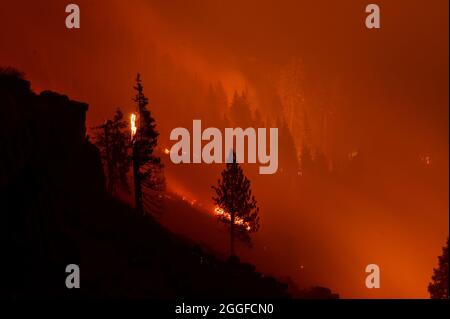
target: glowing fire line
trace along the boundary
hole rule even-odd
[[[230,221],[231,219],[231,214],[228,214],[230,213],[224,211],[223,209],[219,207],[215,207],[214,212],[215,215],[226,220]],[[250,231],[251,229],[250,225],[247,221],[246,223],[242,218],[236,216],[235,219],[234,224],[240,226],[244,226],[247,231]]]
[[[218,206],[216,206],[213,211],[213,214],[217,217],[224,220],[231,221],[231,214],[230,214],[223,209]],[[251,225],[248,221],[246,223],[244,219],[237,216],[235,216],[234,224],[242,227],[247,231],[251,231],[252,229]],[[188,197],[179,195],[183,201],[188,203],[192,206],[203,206],[200,204],[198,204],[197,200],[189,198]],[[171,197],[166,197],[169,198]]]

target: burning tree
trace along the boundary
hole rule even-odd
[[[234,243],[236,233],[239,239],[250,242],[250,238],[249,233],[256,232],[259,228],[259,220],[257,203],[255,198],[252,194],[250,186],[250,181],[245,177],[242,169],[236,161],[236,153],[232,153],[233,158],[232,162],[226,164],[226,168],[221,173],[222,178],[218,180],[218,186],[211,186],[215,191],[217,196],[213,197],[214,202],[218,206],[215,211],[216,215],[221,221],[230,225],[230,255],[234,257],[235,253]]]
[[[446,246],[444,246],[442,255],[438,257],[439,264],[437,269],[435,268],[433,273],[432,280],[428,287],[428,291],[432,299],[449,299],[449,266],[448,243],[448,237]]]
[[[151,112],[147,109],[148,101],[143,92],[143,86],[140,74],[137,74],[135,87],[136,94],[133,100],[136,104],[138,113],[138,123],[134,123],[132,129],[134,131],[132,135],[133,164],[134,186],[136,207],[137,211],[143,213],[144,211],[143,203],[145,199],[142,194],[150,195],[153,191],[158,191],[164,188],[164,177],[162,173],[162,165],[159,157],[155,155],[155,151],[157,144],[157,138],[159,134],[156,129],[155,119],[152,117]]]
[[[119,108],[116,111],[112,120],[106,120],[103,125],[96,127],[98,131],[95,138],[95,143],[100,150],[102,158],[105,164],[107,179],[107,189],[110,194],[114,193],[115,189],[120,186],[129,191],[127,176],[131,163],[131,159],[129,155],[129,141],[130,137],[127,129],[128,123],[123,118],[123,114]]]

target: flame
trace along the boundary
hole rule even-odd
[[[426,165],[428,166],[432,164],[432,159],[430,155],[422,155],[421,157],[420,155],[420,160]]]
[[[219,217],[229,221],[231,220],[231,215],[227,212],[223,210],[223,209],[219,207],[215,207],[214,210],[214,214]],[[246,230],[249,231],[251,230],[250,224],[247,222],[246,222],[241,218],[236,216],[235,219],[234,224],[236,225],[245,227]]]
[[[218,206],[216,206],[213,212],[215,216],[225,220],[230,221],[231,219],[231,214],[230,214],[223,209]],[[243,227],[247,231],[251,231],[251,226],[249,222],[245,222],[241,217],[235,216],[234,224]],[[188,198],[188,197],[183,195],[183,196],[180,195],[182,200],[187,203],[188,203],[192,206],[202,206],[196,199]]]
[[[135,135],[137,131],[136,122],[136,116],[133,112],[130,117],[131,129],[131,137],[132,139]]]
[[[348,155],[349,160],[352,160],[356,158],[359,154],[358,150],[352,150]]]
[[[169,154],[170,153],[169,149],[165,148],[164,151],[165,154]]]

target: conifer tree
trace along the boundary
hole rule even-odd
[[[113,119],[106,120],[104,124],[95,128],[99,131],[96,136],[95,144],[99,147],[101,153],[102,159],[105,163],[107,179],[107,190],[112,195],[119,185],[125,190],[129,191],[127,175],[129,171],[131,163],[131,159],[129,155],[129,143],[130,137],[127,129],[128,123],[124,120],[122,111],[118,108],[115,113]]]
[[[215,203],[224,213],[218,215],[220,220],[230,225],[230,255],[234,257],[235,253],[234,241],[236,233],[240,239],[250,242],[249,233],[259,230],[259,220],[257,203],[255,198],[252,194],[250,181],[245,176],[241,167],[236,160],[236,155],[233,151],[232,156],[232,161],[226,164],[226,168],[221,172],[221,179],[218,180],[218,186],[212,186],[216,193],[213,199]]]
[[[144,95],[142,81],[139,73],[137,74],[135,87],[136,94],[133,100],[136,104],[138,115],[138,123],[137,131],[133,139],[133,168],[136,208],[138,212],[144,213],[142,196],[143,194],[142,188],[145,186],[155,189],[161,188],[164,181],[162,171],[162,165],[160,159],[155,153],[157,145],[157,139],[159,135],[156,129],[155,119],[152,116],[151,112],[147,109],[148,101],[147,97]]]
[[[245,91],[240,94],[235,91],[230,107],[230,115],[231,119],[234,123],[235,126],[238,126],[243,128],[252,127],[253,122],[251,109],[249,100]]]
[[[442,251],[443,251],[442,255],[438,257],[438,267],[433,270],[432,280],[428,287],[428,291],[432,299],[449,299],[449,266],[448,243],[448,237],[447,239],[447,244],[443,247]]]

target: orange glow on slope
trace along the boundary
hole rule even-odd
[[[261,252],[258,244],[246,255],[263,271],[290,276],[299,283],[312,284],[321,283],[348,298],[403,297],[428,298],[426,288],[448,229],[448,28],[448,1],[438,0],[427,6],[413,0],[404,11],[404,1],[383,1],[389,12],[384,24],[393,26],[374,33],[365,31],[360,8],[350,1],[345,4],[331,2],[285,1],[278,4],[230,1],[223,5],[210,1],[197,1],[195,7],[184,1],[135,1],[128,3],[116,0],[94,2],[82,0],[76,4],[89,9],[87,27],[73,33],[64,28],[59,1],[47,1],[43,15],[41,2],[5,2],[5,10],[0,10],[0,37],[5,44],[0,51],[0,62],[23,70],[37,92],[47,88],[91,104],[87,115],[88,127],[95,126],[111,115],[116,104],[129,116],[136,108],[131,101],[133,80],[138,71],[142,72],[145,90],[160,134],[158,144],[168,146],[170,129],[190,124],[188,120],[200,116],[219,128],[226,126],[228,121],[216,120],[216,110],[205,101],[204,90],[220,80],[229,98],[223,104],[229,107],[234,91],[248,87],[251,106],[273,125],[289,98],[305,97],[305,101],[294,104],[300,122],[291,133],[298,140],[305,133],[303,115],[308,113],[312,148],[321,148],[335,171],[329,178],[307,176],[293,159],[290,165],[290,147],[280,133],[280,158],[285,172],[306,177],[297,182],[294,177],[281,174],[270,181],[247,170],[260,205],[263,227],[259,230],[257,240],[270,242],[271,251]],[[205,214],[215,218],[214,205],[210,205],[211,187],[223,167],[215,165],[174,165],[164,150],[165,175],[169,187],[189,198],[198,198],[197,208],[205,198]],[[382,289],[365,289],[364,267],[375,260],[382,268]],[[282,82],[280,78],[283,70],[296,72],[289,60],[297,58],[303,59],[305,80]],[[307,266],[307,276],[298,277],[298,259]],[[283,88],[294,94],[280,101],[277,92]],[[197,236],[197,229],[193,222],[184,226]],[[201,240],[206,242],[211,233],[205,228]],[[348,155],[354,150],[359,151],[351,164]],[[300,143],[292,153],[300,151]],[[410,16],[423,18],[415,21]]]
[[[215,207],[214,212],[215,215],[220,218],[230,221],[231,219],[231,215],[227,212],[223,210],[223,209],[219,207]],[[236,225],[246,227],[244,228],[248,231],[252,230],[248,222],[245,222],[242,218],[236,217],[235,218],[234,224]]]

